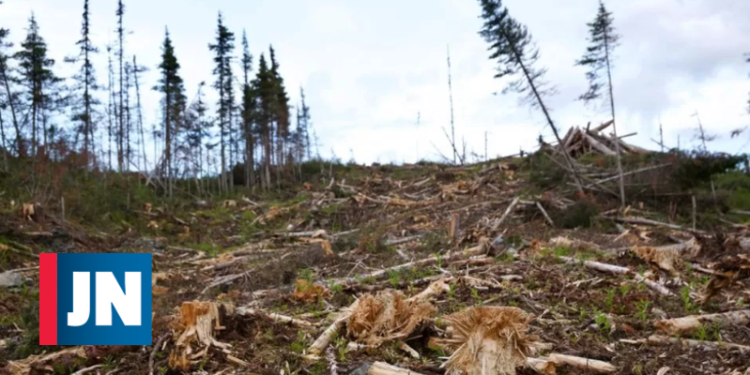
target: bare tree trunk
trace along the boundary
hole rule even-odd
[[[9,150],[6,142],[6,138],[4,130],[4,124],[2,116],[2,111],[0,111],[0,137],[2,141],[2,146],[4,170],[6,173],[9,169],[8,160],[8,156]]]
[[[612,119],[613,123],[612,124],[614,137],[614,141],[616,149],[616,156],[618,171],[620,177],[619,181],[621,204],[623,208],[626,206],[626,199],[624,185],[624,178],[621,159],[621,149],[619,139],[617,135],[617,129],[615,115],[615,110],[613,90],[609,52],[609,38],[606,32],[606,27],[605,30],[604,40],[605,46],[605,55],[607,67],[608,83],[610,103]]]
[[[140,93],[139,78],[139,72],[137,63],[136,56],[133,56],[134,81],[135,85],[136,95],[136,100],[138,120],[138,130],[140,134],[141,162],[138,167],[144,172],[147,168],[147,164],[145,146],[145,139],[143,123],[142,109]]]
[[[17,119],[14,101],[10,87],[8,78],[4,70],[0,72],[2,77],[8,99],[9,106],[11,110],[11,114],[16,135],[16,144],[17,152],[19,157],[23,157],[25,154],[23,147],[21,134],[19,125]]]
[[[513,53],[520,66],[535,97],[547,120],[549,125],[553,132],[558,144],[563,144],[556,127],[553,122],[545,105],[534,83],[528,70],[522,60],[522,59],[514,43],[509,43]],[[563,149],[562,151],[568,165],[573,174],[576,185],[580,193],[584,193],[581,181],[576,168],[575,167],[567,150]]]
[[[448,76],[449,94],[450,108],[451,136],[451,142],[454,153],[453,158],[453,164],[456,164],[457,160],[458,152],[456,146],[455,132],[454,121],[454,113],[452,93],[452,86],[451,67],[449,47],[448,45],[447,50],[447,54]]]

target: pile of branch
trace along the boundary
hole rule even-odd
[[[555,146],[558,151],[562,152],[566,152],[574,158],[578,158],[586,154],[591,153],[613,156],[617,154],[617,148],[614,137],[601,134],[602,131],[610,127],[614,121],[609,121],[594,128],[588,128],[572,127],[559,144]],[[622,154],[641,154],[649,152],[642,148],[628,144],[621,139],[631,135],[625,135],[617,139]]]

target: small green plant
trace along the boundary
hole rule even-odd
[[[612,310],[614,303],[614,299],[617,292],[617,290],[613,288],[612,289],[608,289],[607,292],[604,303],[605,303],[605,307],[606,311],[612,311]]]
[[[690,294],[692,288],[692,284],[689,284],[682,287],[679,292],[680,297],[683,303],[683,306],[685,310],[689,312],[694,310],[694,307]]]
[[[746,307],[747,303],[744,299],[745,298],[741,297],[736,301],[736,307],[739,309],[743,309]]]
[[[648,317],[648,310],[650,303],[649,301],[645,300],[639,300],[636,304],[637,311],[635,315],[636,318],[642,321],[646,321]]]
[[[291,342],[290,349],[294,352],[300,354],[302,354],[307,346],[305,338],[305,335],[301,330],[297,332],[297,336],[296,340],[292,343]]]
[[[442,254],[439,253],[435,255],[437,260],[436,265],[438,270],[441,270],[442,268],[443,262],[443,258]]]
[[[401,279],[401,274],[397,271],[393,271],[393,270],[388,272],[389,280],[389,282],[393,288],[397,287],[400,283]]]
[[[451,283],[449,286],[449,290],[447,292],[448,300],[453,300],[455,293],[456,289],[456,285],[455,283]]]
[[[632,373],[635,375],[642,375],[643,373],[643,365],[641,364],[635,364],[632,369]]]
[[[298,278],[302,280],[304,280],[310,283],[314,283],[314,271],[309,268],[305,268],[298,271]]]
[[[631,289],[631,285],[626,283],[619,286],[619,291],[621,295],[622,298],[625,298],[630,291]]]
[[[479,293],[477,289],[472,287],[471,289],[471,293],[472,297],[474,300],[476,305],[480,305],[481,303],[481,299],[479,295]]]
[[[705,325],[702,324],[698,326],[698,327],[695,334],[695,338],[699,340],[704,341],[708,338],[708,333],[707,329]]]
[[[609,333],[611,328],[611,323],[609,318],[605,313],[601,312],[599,312],[595,310],[595,314],[594,320],[598,327],[604,332]]]
[[[337,350],[337,358],[339,362],[346,362],[347,345],[347,341],[345,337],[337,337],[334,341],[335,346]]]

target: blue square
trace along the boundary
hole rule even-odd
[[[151,324],[152,314],[151,275],[152,254],[102,254],[81,253],[77,254],[58,254],[57,269],[57,345],[152,345],[152,329]],[[110,304],[111,314],[111,326],[96,325],[96,272],[111,272],[123,293],[130,293],[125,287],[125,272],[140,272],[141,295],[140,326],[126,326],[114,305]],[[73,272],[89,272],[90,284],[89,318],[82,326],[68,326],[68,313],[73,311]]]

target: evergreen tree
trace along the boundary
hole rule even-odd
[[[221,160],[220,183],[221,189],[228,190],[226,150],[226,140],[231,126],[231,113],[233,106],[232,74],[231,70],[232,52],[234,48],[234,35],[223,23],[223,18],[221,13],[218,14],[218,23],[215,44],[209,44],[209,49],[214,52],[214,59],[215,67],[212,73],[216,76],[216,80],[213,86],[219,93],[218,107],[218,114],[220,138],[220,153]]]
[[[24,156],[24,150],[21,132],[16,110],[16,104],[18,100],[18,95],[11,87],[11,83],[15,82],[15,78],[11,75],[11,70],[8,63],[10,56],[3,50],[12,48],[13,44],[6,41],[10,34],[9,29],[0,28],[0,85],[3,87],[0,90],[4,95],[4,99],[0,100],[0,111],[9,107],[11,114],[11,119],[15,132],[15,147],[17,155]]]
[[[589,68],[586,77],[589,82],[589,89],[579,98],[587,104],[601,98],[603,89],[607,90],[604,95],[605,103],[609,105],[613,122],[613,130],[617,154],[617,163],[620,176],[620,191],[621,205],[625,207],[624,177],[622,171],[620,148],[617,136],[617,130],[612,80],[612,54],[618,43],[619,36],[615,33],[612,14],[605,7],[604,3],[600,0],[598,12],[594,21],[588,24],[590,33],[590,45],[581,60],[575,64]],[[606,72],[606,76],[601,75]]]
[[[118,170],[122,173],[124,166],[124,156],[125,149],[124,145],[125,133],[125,120],[124,97],[124,36],[123,19],[125,11],[125,8],[122,0],[118,0],[118,5],[116,15],[118,18],[118,26],[117,30],[118,37],[119,49],[117,54],[119,62],[119,108],[118,112],[119,120],[119,125],[117,134],[118,146]]]
[[[245,141],[245,187],[251,187],[254,183],[254,172],[255,168],[254,153],[254,137],[253,120],[255,108],[255,95],[250,80],[250,75],[252,71],[252,56],[249,50],[246,34],[243,30],[243,37],[242,41],[243,51],[243,55],[241,60],[243,72],[242,101],[242,109],[241,113],[243,124],[242,128]]]
[[[480,35],[490,44],[491,58],[498,61],[496,78],[520,76],[517,80],[510,83],[502,92],[513,91],[523,95],[526,101],[533,106],[541,109],[558,142],[561,141],[558,131],[543,100],[544,95],[550,94],[552,90],[544,89],[544,83],[542,78],[547,69],[538,69],[534,66],[539,58],[539,51],[534,45],[526,27],[514,19],[509,14],[508,9],[503,7],[500,0],[480,0],[484,22]],[[576,183],[580,192],[583,192],[582,184],[567,151],[564,155],[569,168],[574,174]]]
[[[33,14],[30,19],[26,38],[21,45],[22,49],[15,54],[15,58],[19,61],[19,65],[21,69],[21,80],[27,91],[27,98],[31,113],[32,151],[36,156],[39,143],[39,122],[42,121],[42,138],[46,141],[48,133],[46,126],[46,115],[45,111],[53,109],[52,86],[61,81],[53,73],[51,69],[56,61],[47,57],[47,45],[39,33],[39,27]]]
[[[280,172],[279,168],[284,162],[284,146],[290,135],[289,128],[289,98],[285,90],[284,81],[279,72],[279,65],[276,59],[273,47],[271,45],[270,50],[271,68],[270,72],[274,94],[272,101],[273,105],[272,109],[274,122],[276,123],[276,144],[277,176]]]
[[[79,52],[78,56],[66,59],[69,63],[80,64],[80,68],[74,76],[76,82],[75,91],[80,91],[79,98],[75,103],[73,107],[73,121],[81,123],[76,129],[76,137],[82,134],[83,142],[82,150],[87,163],[91,149],[93,148],[93,136],[95,131],[93,123],[94,106],[99,105],[99,102],[93,94],[99,88],[96,82],[96,74],[91,59],[94,54],[98,53],[98,49],[93,44],[90,38],[89,0],[84,0],[84,11],[82,17],[81,39],[75,44],[79,47]]]
[[[273,140],[273,133],[274,105],[276,98],[273,76],[270,70],[263,54],[261,54],[259,62],[259,69],[253,82],[254,92],[256,93],[257,107],[256,118],[257,126],[263,148],[261,181],[264,188],[267,189],[271,187],[271,178],[270,173],[273,150],[272,142]]]
[[[185,103],[185,99],[183,81],[179,74],[180,66],[174,53],[174,48],[168,30],[165,33],[165,37],[162,48],[162,61],[159,66],[161,73],[161,77],[158,84],[154,89],[163,94],[163,111],[164,121],[163,126],[165,138],[164,167],[167,173],[168,185],[168,194],[172,196],[173,183],[172,179],[173,168],[172,164],[173,158],[172,152],[173,148],[173,140],[174,134],[179,125],[179,118]]]

